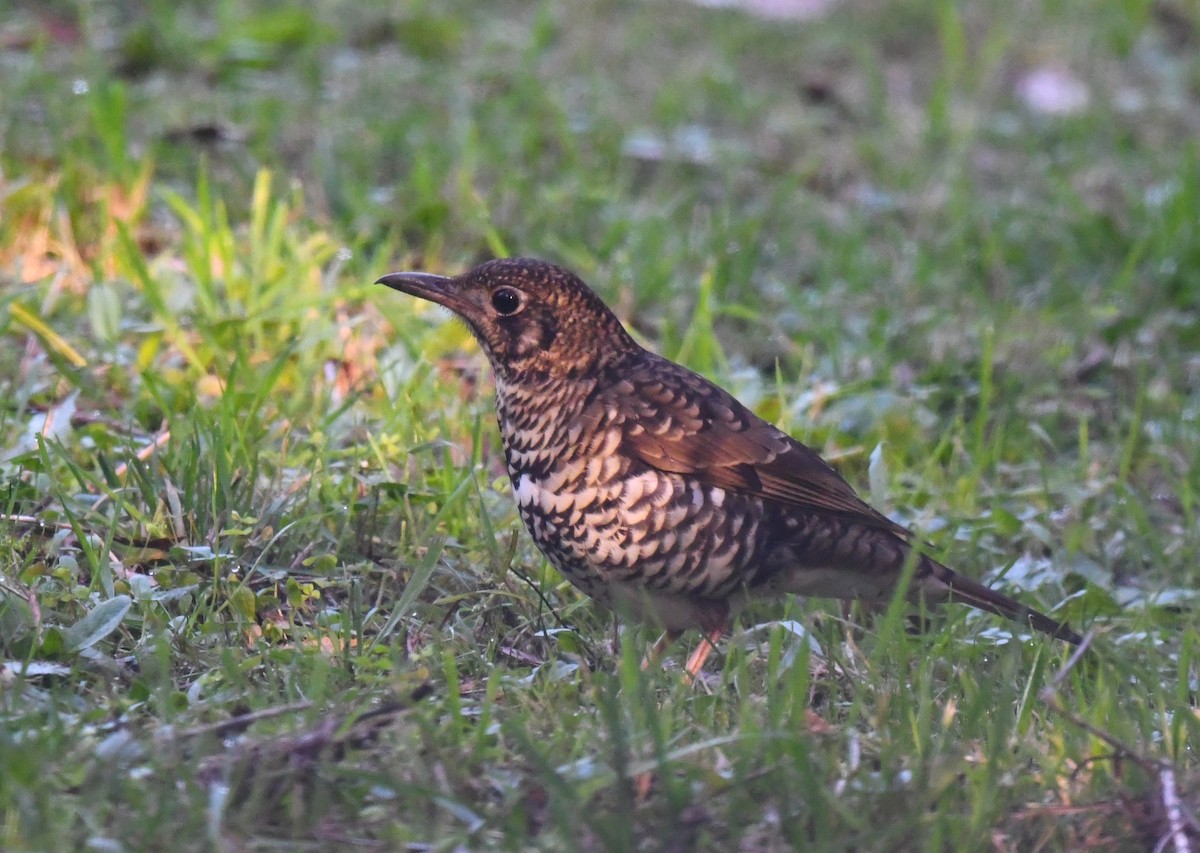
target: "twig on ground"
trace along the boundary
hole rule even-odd
[[[1082,658],[1095,636],[1095,631],[1089,631],[1067,662],[1040,693],[1040,698],[1053,711],[1111,747],[1116,755],[1130,760],[1158,779],[1158,794],[1166,816],[1167,829],[1154,848],[1155,853],[1161,853],[1170,843],[1176,853],[1192,853],[1187,829],[1198,830],[1197,823],[1187,810],[1178,792],[1173,764],[1169,760],[1147,756],[1109,732],[1085,720],[1065,706],[1060,700],[1058,694],[1059,687]]]
[[[1159,771],[1160,794],[1165,811],[1170,832],[1164,836],[1155,847],[1156,853],[1165,849],[1168,840],[1174,845],[1175,853],[1191,853],[1183,805],[1179,797],[1173,768],[1164,765]]]
[[[135,455],[138,460],[144,462],[160,449],[166,445],[170,439],[170,430],[165,428],[156,434],[151,442],[139,450]],[[123,480],[127,474],[128,468],[128,463],[122,462],[114,468],[114,473],[117,478]]]
[[[170,740],[183,740],[208,735],[222,735],[233,732],[241,732],[257,722],[306,710],[312,706],[312,701],[305,700],[284,705],[271,707],[241,714],[219,722],[176,731],[170,736]]]

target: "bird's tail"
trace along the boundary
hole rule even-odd
[[[919,586],[925,586],[932,580],[934,586],[938,587],[936,597],[966,604],[1028,626],[1047,635],[1079,646],[1083,638],[1064,623],[1059,622],[984,585],[959,574],[930,558],[923,557],[915,579]]]

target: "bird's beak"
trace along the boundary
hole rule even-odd
[[[399,291],[431,301],[457,311],[463,307],[454,287],[452,278],[423,272],[395,272],[383,276],[377,280],[375,284],[382,284]]]

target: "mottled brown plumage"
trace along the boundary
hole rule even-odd
[[[565,577],[595,599],[663,626],[671,637],[696,627],[708,638],[687,663],[694,676],[714,642],[728,629],[732,612],[747,596],[789,593],[846,599],[887,600],[912,560],[911,597],[935,603],[953,599],[1019,622],[1075,644],[1080,638],[1067,627],[916,552],[914,535],[872,508],[814,451],[762,420],[713,383],[638,346],[599,298],[572,272],[534,259],[492,260],[457,278],[398,272],[379,279],[389,287],[439,303],[462,317],[482,346],[496,374],[498,421],[519,512],[538,546]]]

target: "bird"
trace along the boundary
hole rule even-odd
[[[518,511],[535,544],[562,576],[601,605],[664,629],[644,665],[690,629],[700,630],[701,640],[684,665],[687,677],[694,680],[742,607],[751,599],[793,595],[887,602],[907,576],[907,597],[931,604],[959,601],[1078,646],[1082,638],[1066,625],[941,564],[915,534],[870,506],[818,453],[760,417],[710,380],[639,345],[611,310],[581,278],[566,268],[528,257],[490,260],[458,276],[403,271],[383,275],[376,283],[441,305],[463,320],[486,355],[495,376],[496,412],[507,468]]]

